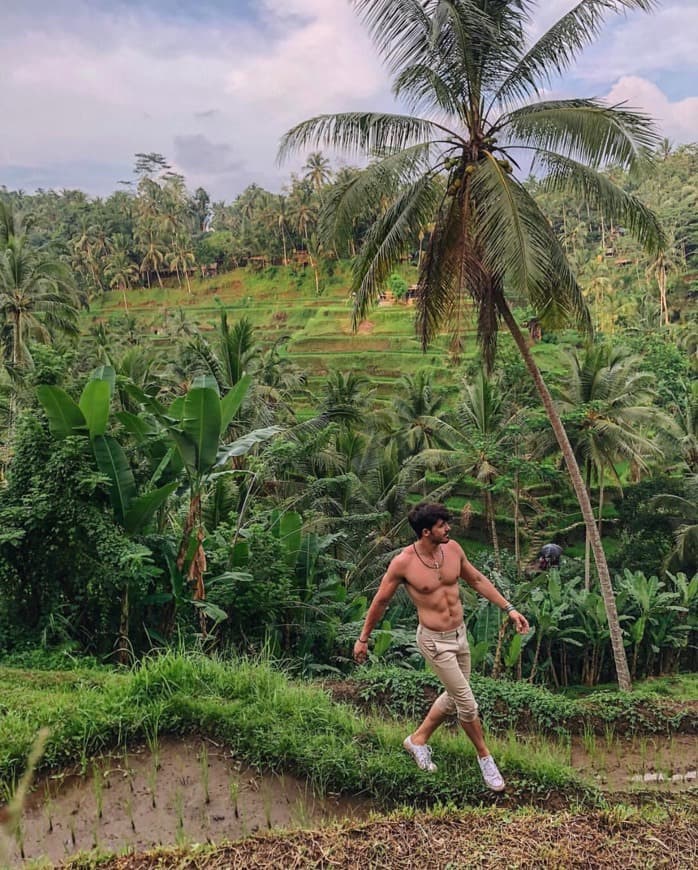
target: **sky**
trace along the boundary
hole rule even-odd
[[[0,119],[0,183],[12,189],[79,188],[93,195],[107,195],[132,176],[135,152],[161,152],[192,188],[203,185],[215,200],[231,200],[252,181],[277,191],[304,160],[279,167],[275,159],[280,136],[296,123],[320,113],[353,110],[399,110],[390,93],[390,80],[348,0],[12,0],[0,0]],[[596,96],[640,109],[655,117],[662,135],[677,143],[698,141],[698,0],[664,0],[651,15],[638,12],[612,17],[601,39],[586,51],[566,76],[551,86],[554,96]],[[532,38],[576,4],[571,0],[541,0],[533,16]]]

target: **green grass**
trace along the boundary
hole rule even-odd
[[[442,734],[437,741],[441,771],[431,778],[417,769],[402,748],[405,725],[370,720],[333,700],[318,686],[292,682],[269,664],[243,661],[224,663],[201,657],[170,654],[145,662],[138,670],[127,674],[97,670],[66,672],[40,672],[0,668],[0,694],[4,714],[0,719],[0,784],[8,789],[20,773],[40,727],[48,726],[50,734],[41,766],[45,769],[80,763],[87,770],[90,758],[101,750],[144,739],[148,734],[203,734],[229,747],[237,758],[260,768],[285,771],[308,779],[319,794],[329,791],[365,795],[386,806],[454,801],[459,805],[483,799],[483,789],[471,749],[465,740]],[[507,741],[495,745],[505,765],[511,790],[525,798],[556,791],[561,797],[596,801],[597,795],[584,787],[570,768],[542,752],[538,755]]]
[[[159,332],[153,339],[164,348],[173,340],[162,334],[163,321],[180,307],[193,322],[203,327],[215,325],[220,314],[216,299],[226,306],[234,318],[245,314],[257,330],[257,338],[265,347],[283,336],[288,336],[282,352],[308,374],[311,386],[317,389],[329,372],[337,370],[360,372],[380,381],[376,402],[393,397],[396,381],[404,374],[413,375],[422,368],[432,367],[434,384],[451,387],[454,383],[454,367],[449,357],[447,335],[438,338],[424,355],[414,333],[414,306],[400,303],[378,305],[371,310],[366,323],[357,334],[352,331],[351,314],[350,273],[347,263],[338,263],[334,277],[323,279],[324,287],[321,296],[316,294],[311,269],[295,273],[293,269],[280,267],[258,272],[244,268],[221,274],[212,279],[193,279],[191,295],[185,288],[173,286],[131,290],[127,295],[130,315],[136,318],[145,333]],[[84,329],[97,322],[124,318],[122,293],[107,293],[92,304],[91,310],[81,315]],[[560,351],[556,345],[543,343],[533,349],[544,371],[560,369]],[[475,359],[478,353],[473,323],[466,324],[463,363]],[[502,342],[510,341],[509,335],[502,334]]]
[[[514,730],[558,737],[573,733],[590,733],[603,735],[607,726],[614,723],[619,734],[647,734],[694,733],[698,728],[698,712],[687,706],[676,705],[675,699],[696,699],[698,675],[647,681],[635,687],[633,693],[621,693],[614,687],[596,687],[587,693],[571,690],[561,693],[554,693],[542,687],[519,681],[497,680],[474,674],[471,681],[482,719],[492,732],[502,735]],[[374,665],[356,672],[355,676],[359,697],[368,705],[375,704],[392,715],[418,720],[426,714],[432,699],[442,689],[437,679],[432,673],[389,666]]]
[[[635,682],[633,686],[633,696],[639,698],[666,698],[681,701],[698,702],[698,673],[688,673],[675,675],[651,678]],[[565,695],[575,698],[587,697],[599,692],[614,692],[614,684],[601,684],[595,687],[577,686],[568,687],[564,691]]]

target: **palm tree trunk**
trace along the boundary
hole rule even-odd
[[[591,585],[591,542],[588,529],[585,534],[585,575],[584,580],[585,586],[585,590],[589,592]],[[586,463],[585,477],[586,479],[586,491],[590,501],[591,481],[591,476],[592,472],[591,461],[587,458]]]
[[[498,632],[498,636],[495,654],[493,664],[492,677],[496,679],[499,677],[502,669],[502,654],[503,642],[509,620],[505,618],[501,623]]]
[[[130,614],[129,591],[129,585],[127,580],[124,586],[121,603],[117,659],[120,665],[127,666],[129,662],[129,622]]]
[[[517,572],[520,576],[521,570],[520,537],[520,528],[519,505],[520,500],[519,479],[518,469],[515,473],[514,484],[514,535],[515,559]]]
[[[12,357],[13,367],[16,369],[20,361],[20,351],[22,338],[21,333],[22,329],[21,320],[21,314],[19,310],[15,310],[13,313],[12,338]]]
[[[534,381],[566,463],[585,523],[596,565],[609,628],[611,644],[619,688],[623,691],[630,691],[632,687],[628,665],[609,571],[590,500],[568,437],[548,389],[532,356],[522,333],[500,289],[496,295],[497,307],[511,334]]]
[[[666,268],[663,262],[661,262],[658,269],[657,277],[660,295],[660,325],[668,326],[669,322],[667,301],[666,288]]]
[[[499,569],[501,566],[500,552],[497,531],[494,504],[491,492],[487,489],[485,493],[486,508],[488,516],[496,567]]]

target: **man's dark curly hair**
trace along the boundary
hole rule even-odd
[[[431,529],[439,520],[450,521],[450,514],[447,508],[442,503],[436,503],[422,502],[411,509],[408,515],[408,521],[418,539],[421,538],[423,529]]]

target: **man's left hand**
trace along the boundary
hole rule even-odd
[[[530,628],[529,624],[525,616],[524,616],[516,610],[512,610],[509,614],[509,619],[513,622],[517,632],[521,634],[525,634],[529,632]]]

